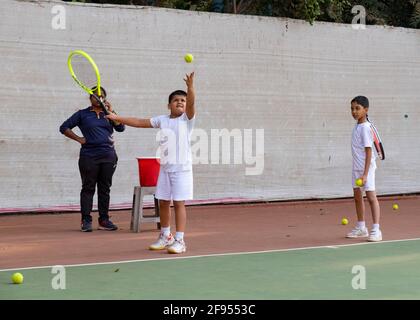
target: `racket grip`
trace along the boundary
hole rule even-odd
[[[109,110],[108,110],[103,102],[99,99],[101,107],[102,107],[102,109],[106,115],[109,115],[110,114]]]
[[[106,107],[104,103],[103,103],[101,99],[98,99],[98,100],[100,103],[102,109],[105,115],[109,115],[110,113],[110,112]],[[117,124],[113,121],[113,120],[107,119],[110,123],[114,125],[119,125]]]
[[[105,114],[108,115],[110,114],[109,110],[104,106],[102,106],[102,108]]]
[[[119,126],[117,125],[121,125],[121,123],[114,120],[112,121],[114,125]],[[114,111],[111,112],[116,115],[118,114]]]

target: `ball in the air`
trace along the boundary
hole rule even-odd
[[[363,180],[359,178],[360,179],[356,179],[356,182],[355,182],[358,187],[359,185],[359,187],[363,186]]]
[[[393,204],[393,210],[398,210],[399,208],[398,204]]]
[[[184,60],[188,63],[191,63],[192,62],[194,58],[192,54],[189,53],[184,56]]]
[[[23,283],[23,279],[24,279],[23,275],[20,273],[14,273],[12,276],[12,282],[15,284],[19,284]]]
[[[348,219],[344,218],[341,220],[342,225],[347,225],[348,223]]]

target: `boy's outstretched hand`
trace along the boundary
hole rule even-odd
[[[113,121],[117,121],[118,117],[116,114],[112,113],[109,114],[105,116],[105,117]]]
[[[183,80],[185,81],[188,88],[193,87],[194,73],[195,72],[191,72],[188,76],[188,74],[186,74],[186,78]]]
[[[105,103],[104,104],[109,112],[112,113],[113,111],[113,109],[111,103],[107,100],[103,102]]]
[[[187,91],[186,112],[187,117],[191,120],[195,115],[195,92],[193,84],[194,76],[194,72],[193,72],[188,75],[189,74],[186,74],[186,78],[184,80],[187,86]]]

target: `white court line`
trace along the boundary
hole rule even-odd
[[[137,262],[163,261],[168,260],[175,260],[186,259],[199,258],[210,257],[231,256],[240,255],[259,254],[268,253],[285,252],[298,251],[318,249],[338,249],[341,247],[347,247],[369,245],[377,245],[386,243],[405,242],[412,241],[416,241],[420,240],[420,238],[413,238],[409,239],[390,240],[377,242],[365,242],[349,244],[343,244],[320,246],[307,247],[303,247],[283,249],[268,250],[262,251],[240,252],[213,254],[204,255],[184,256],[161,258],[143,259],[119,261],[105,262],[93,263],[81,264],[61,265],[67,267],[74,267],[93,266],[102,265],[121,264]],[[55,265],[49,266],[41,266],[20,268],[0,269],[0,272],[11,271],[23,270],[42,269],[51,268]]]

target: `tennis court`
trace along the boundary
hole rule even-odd
[[[147,250],[149,242],[154,240],[158,232],[153,224],[143,225],[141,233],[130,233],[129,228],[129,212],[115,212],[112,217],[123,229],[115,233],[96,231],[90,234],[83,234],[75,227],[78,218],[71,214],[48,215],[0,216],[2,239],[0,257],[0,298],[8,299],[173,299],[175,294],[177,299],[403,299],[420,299],[419,281],[416,275],[420,266],[418,218],[417,211],[420,201],[418,196],[381,198],[385,242],[368,244],[365,240],[344,239],[344,235],[351,227],[341,225],[340,220],[344,212],[352,223],[353,202],[346,200],[195,207],[191,208],[187,254],[180,257]],[[54,290],[51,283],[55,275],[50,272],[53,265],[66,265],[66,290]],[[365,289],[353,289],[352,282],[357,273],[352,272],[355,265],[365,268]],[[11,284],[10,277],[16,270],[24,274],[24,283],[20,285]],[[401,206],[397,212],[391,208],[395,201]],[[168,288],[164,291],[160,290],[163,284]]]
[[[6,294],[1,299],[137,299],[168,300],[175,299],[212,300],[216,299],[229,300],[325,299],[420,299],[420,281],[417,276],[420,265],[420,253],[416,252],[420,243],[420,239],[403,241],[315,248],[254,253],[230,254],[210,256],[153,259],[129,262],[80,266],[70,266],[66,268],[66,278],[67,284],[65,290],[54,290],[51,285],[52,277],[51,268],[22,270],[26,278],[25,286],[8,285],[10,272],[0,272],[0,280]],[[367,284],[365,289],[357,289],[352,288],[353,266],[363,265],[367,271]],[[161,289],[165,284],[165,290]]]

